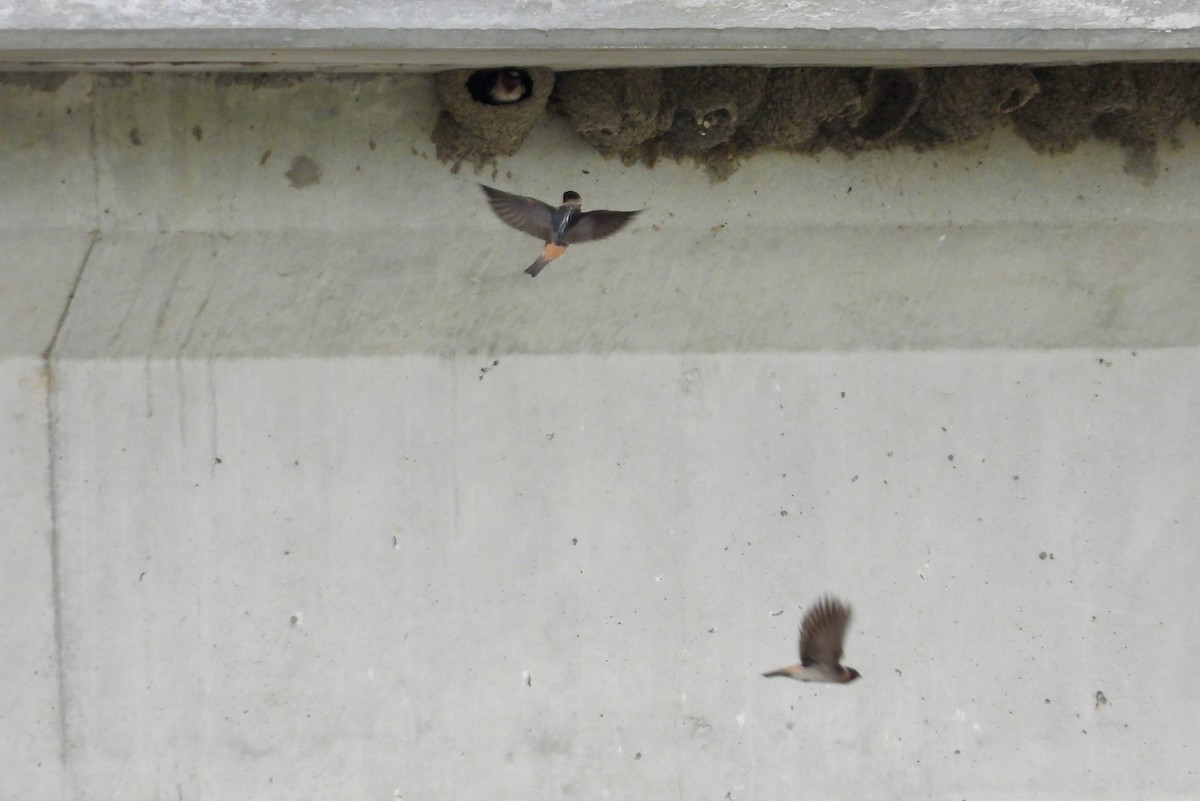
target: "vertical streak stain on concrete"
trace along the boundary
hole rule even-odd
[[[63,583],[61,574],[58,481],[57,465],[60,453],[58,444],[59,418],[56,404],[57,390],[54,368],[54,351],[72,305],[78,287],[91,256],[100,238],[99,232],[94,232],[79,265],[70,291],[64,304],[52,337],[43,355],[43,368],[46,379],[46,390],[48,462],[48,503],[50,516],[51,580],[54,638],[56,658],[59,736],[59,760],[65,781],[69,782],[69,724],[67,706],[67,688],[65,672],[65,639],[63,629],[62,591]]]
[[[102,89],[101,81],[104,81],[103,87],[108,88],[108,79],[98,79],[94,76],[88,76],[89,85],[86,92],[86,96],[90,102],[88,104],[89,160],[92,167],[92,176],[91,186],[92,194],[91,203],[93,210],[93,231],[101,230],[103,211],[101,207],[101,189],[100,184],[101,176],[100,151],[98,138],[97,101],[96,93]],[[85,256],[84,263],[88,260]]]

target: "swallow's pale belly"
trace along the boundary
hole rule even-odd
[[[810,666],[806,667],[792,666],[765,674],[768,678],[777,676],[788,677],[804,682],[814,682],[839,683],[841,680],[819,666]]]

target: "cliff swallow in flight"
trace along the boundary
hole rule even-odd
[[[799,639],[800,663],[764,673],[765,677],[788,677],[807,682],[848,683],[862,676],[858,671],[840,664],[843,651],[843,641],[851,615],[850,608],[833,598],[825,597],[818,600],[803,618]]]
[[[562,205],[556,208],[534,198],[512,194],[480,184],[493,210],[503,222],[516,229],[543,240],[545,245],[538,259],[524,271],[534,277],[548,264],[561,256],[569,245],[598,240],[614,234],[630,221],[640,211],[581,210],[581,196],[574,191],[564,192]]]
[[[475,100],[490,105],[505,105],[520,102],[531,95],[533,86],[531,76],[524,70],[513,68],[506,68],[495,70],[480,70],[472,73],[467,82],[468,91]]]

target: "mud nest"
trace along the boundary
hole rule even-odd
[[[465,161],[480,165],[493,161],[497,155],[513,155],[542,116],[554,86],[555,76],[551,70],[543,68],[502,68],[487,70],[461,69],[438,73],[437,88],[442,107],[432,136],[439,159],[457,164]]]
[[[1200,124],[1200,63],[1127,64],[1116,63],[1080,66],[1031,67],[1012,65],[896,69],[715,67],[594,70],[553,73],[544,69],[454,70],[437,76],[443,109],[433,136],[442,160],[482,162],[515,152],[547,107],[561,116],[604,156],[652,165],[661,157],[696,161],[721,179],[735,170],[739,161],[764,149],[813,154],[829,147],[847,153],[901,146],[926,149],[963,144],[1007,125],[1040,153],[1066,153],[1092,137],[1151,151],[1187,120]],[[492,94],[500,84],[521,98],[497,103]],[[519,72],[521,92],[513,89]]]

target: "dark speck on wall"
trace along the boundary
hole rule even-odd
[[[498,360],[494,360],[491,364],[480,368],[480,374],[478,377],[481,382],[485,375],[493,369],[498,366],[499,362]]]

